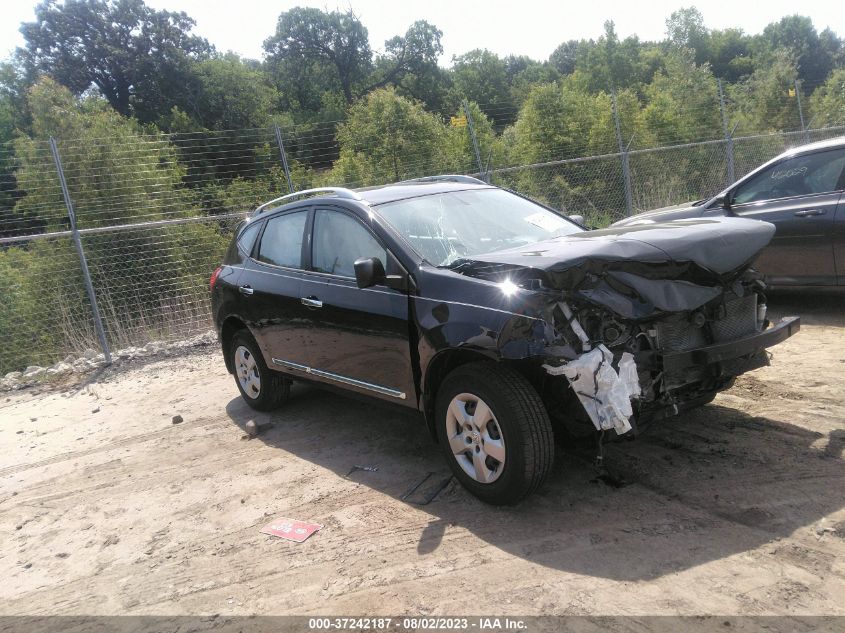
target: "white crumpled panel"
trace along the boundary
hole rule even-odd
[[[640,389],[634,357],[626,352],[621,356],[618,373],[612,366],[613,354],[602,344],[561,366],[543,365],[547,372],[552,375],[564,375],[569,382],[589,416],[598,430],[614,429],[620,436],[631,429],[629,419],[633,414],[631,398],[640,396]]]

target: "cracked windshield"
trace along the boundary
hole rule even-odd
[[[458,259],[517,247],[581,231],[578,226],[555,213],[527,200],[502,190],[490,189],[455,192],[417,197],[379,206],[378,210],[411,244],[429,263],[447,268]]]

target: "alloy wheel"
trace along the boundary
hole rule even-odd
[[[260,394],[261,384],[260,370],[252,353],[247,347],[241,345],[236,348],[235,353],[236,372],[239,383],[243,391],[249,398],[254,399],[258,398]]]
[[[489,406],[479,397],[469,393],[460,393],[453,398],[448,407],[446,417],[446,430],[450,448],[455,459],[466,474],[479,483],[488,484],[492,483],[500,477],[505,466],[506,452],[504,438],[497,420]]]

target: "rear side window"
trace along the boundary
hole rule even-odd
[[[247,256],[251,254],[261,226],[260,222],[254,222],[247,226],[241,233],[238,238],[238,245],[241,251]]]
[[[316,211],[314,227],[314,239],[312,257],[312,265],[315,271],[349,277],[355,277],[354,261],[360,258],[378,257],[384,266],[388,265],[386,248],[382,247],[372,234],[357,220],[346,214],[329,210],[320,209]]]
[[[262,236],[259,248],[258,260],[265,263],[280,266],[295,268],[302,268],[302,246],[307,217],[307,211],[299,211],[275,217],[268,220],[266,228]]]
[[[790,158],[766,169],[736,189],[732,203],[739,204],[790,197],[825,193],[835,191],[840,187],[840,180],[845,164],[845,150],[839,149]]]

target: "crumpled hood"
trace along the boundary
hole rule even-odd
[[[517,273],[520,269],[531,269],[543,272],[554,288],[569,289],[588,273],[596,274],[610,270],[626,271],[651,278],[681,279],[716,282],[741,270],[769,243],[775,232],[774,224],[739,218],[716,217],[679,220],[668,222],[618,227],[577,233],[520,247],[457,260],[452,270],[473,276],[489,276],[497,271]]]
[[[775,232],[774,224],[739,218],[716,217],[688,219],[582,232],[513,249],[499,251],[457,261],[451,268],[456,272],[470,276],[500,281],[507,277],[519,284],[524,279],[539,278],[545,287],[569,292],[593,303],[600,304],[627,318],[646,318],[657,312],[693,310],[720,296],[733,281],[748,268],[755,257],[771,240]]]

